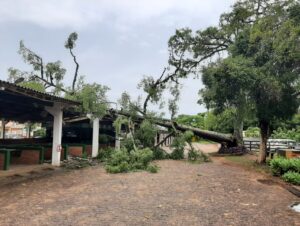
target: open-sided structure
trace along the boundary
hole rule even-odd
[[[40,92],[14,84],[4,81],[0,81],[0,118],[5,118],[5,120],[11,120],[21,122],[53,122],[53,129],[52,152],[52,165],[56,166],[60,165],[60,156],[62,134],[63,116],[63,111],[68,108],[73,107],[80,104],[80,103],[45,93]]]

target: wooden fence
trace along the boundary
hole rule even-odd
[[[274,151],[280,149],[294,149],[295,145],[296,147],[296,142],[292,140],[283,140],[285,139],[277,140],[276,139],[272,140],[270,139],[267,144],[267,149],[270,151]],[[260,146],[260,141],[258,140],[244,140],[244,146],[251,151],[254,150],[258,150]]]

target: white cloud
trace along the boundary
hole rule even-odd
[[[48,28],[61,28],[68,27],[78,29],[88,27],[106,20],[114,20],[115,26],[121,29],[128,29],[128,24],[139,24],[151,21],[153,19],[161,17],[161,23],[168,25],[172,25],[181,21],[200,19],[205,19],[209,15],[213,14],[217,9],[222,9],[234,0],[226,0],[222,1],[216,0],[131,0],[48,0],[1,0],[0,5],[0,21],[4,22],[8,21],[23,22],[27,22]]]

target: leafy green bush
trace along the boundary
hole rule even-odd
[[[153,123],[152,123],[148,120],[144,120],[141,124],[139,128],[135,133],[135,138],[140,141],[140,143],[144,148],[149,147],[153,147],[154,145],[155,139],[154,139],[157,133],[157,129],[154,125]]]
[[[98,153],[97,159],[98,159],[104,162],[105,161],[106,161],[110,158],[111,158],[112,153],[115,152],[115,149],[111,147],[108,147],[104,149],[100,149]]]
[[[150,164],[149,166],[148,164],[147,170],[148,172],[153,173],[157,173],[159,168],[157,167],[159,166],[155,165]]]
[[[285,179],[285,181],[296,185],[300,185],[300,173],[298,172],[288,171],[290,172],[286,172],[282,177],[284,181]]]
[[[126,149],[130,151],[133,150],[134,150],[134,144],[132,138],[127,138],[123,139],[121,143],[121,147]],[[136,145],[139,145],[139,141],[137,139],[136,141],[135,139]]]
[[[287,158],[277,157],[279,158],[275,158],[270,161],[270,167],[273,174],[274,175],[279,176],[290,170],[292,165],[290,160],[286,159]]]
[[[158,148],[154,148],[153,151],[153,159],[158,160],[160,160],[168,158],[168,156],[161,148],[157,147]]]
[[[292,169],[294,171],[300,173],[300,159],[293,158],[295,159],[291,159]]]
[[[245,132],[245,137],[252,137],[252,138],[256,137],[260,137],[260,129],[257,127],[249,127]]]
[[[176,160],[182,159],[184,158],[184,154],[185,140],[183,136],[181,135],[182,136],[178,136],[174,138],[172,143],[171,146],[173,148],[173,152],[170,154],[170,158]]]
[[[153,158],[153,153],[151,149],[147,148],[139,150],[135,151],[132,151],[130,156],[132,165],[135,166],[132,168],[141,169],[145,169],[152,160]]]
[[[287,159],[282,157],[278,157],[273,159],[270,161],[270,166],[271,170],[274,175],[279,176],[284,174],[289,171],[293,171],[299,173],[300,173],[300,159],[295,159],[297,158],[291,159]]]
[[[122,150],[116,150],[108,152],[105,158],[104,158],[106,162],[106,168],[107,172],[112,173],[119,173],[138,170],[142,170],[155,171],[151,165],[148,169],[150,163],[153,159],[153,153],[151,149],[147,148],[129,152],[124,148],[120,149]]]
[[[107,172],[114,173],[126,172],[130,170],[129,163],[130,157],[128,151],[125,149],[122,149],[115,151],[112,153],[110,158],[108,159],[106,167]]]
[[[193,149],[192,149],[190,150],[189,151],[188,156],[188,160],[191,161],[195,161],[200,157],[200,153]]]
[[[194,162],[209,162],[211,161],[209,157],[209,156],[204,153],[200,151],[200,152],[193,149],[191,149],[188,154],[188,160]]]
[[[281,139],[292,139],[298,142],[300,142],[300,126],[296,126],[298,127],[290,129],[282,128],[280,127],[273,131],[272,135],[271,136],[272,138]]]

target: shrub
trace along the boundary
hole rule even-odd
[[[171,145],[173,147],[173,151],[170,155],[170,158],[176,160],[182,159],[184,158],[184,154],[185,140],[183,136],[177,136],[179,137],[175,137]]]
[[[300,185],[300,173],[298,172],[288,171],[290,172],[286,172],[282,177],[284,181],[297,185]]]
[[[120,150],[115,150],[111,152],[110,157],[107,153],[106,164],[106,168],[107,172],[112,173],[119,173],[137,170],[148,170],[149,164],[153,159],[153,154],[152,150],[148,148],[142,149],[135,151],[128,152],[127,149],[124,148]],[[154,171],[153,167],[149,167],[149,171]]]
[[[154,125],[153,123],[152,123],[148,120],[144,120],[141,124],[139,129],[135,132],[135,138],[140,141],[140,143],[144,148],[147,147],[153,147],[154,145],[155,137],[157,133],[157,129]]]
[[[147,166],[153,158],[153,153],[151,149],[147,148],[131,152],[131,162],[134,163],[139,163],[136,165],[139,165],[143,167],[144,168],[148,167]]]
[[[170,159],[178,160],[183,159],[184,159],[184,149],[180,149],[176,148],[177,149],[174,149],[172,153],[170,155]]]
[[[131,138],[124,138],[126,139],[122,140],[121,145],[122,147],[130,151],[130,150],[134,150],[134,146],[133,142]]]
[[[270,161],[270,167],[273,174],[274,175],[279,176],[283,174],[288,171],[291,167],[291,162],[287,159],[280,157],[276,158],[275,158]]]
[[[196,151],[193,149],[191,149],[188,154],[188,160],[194,162],[209,162],[211,161],[209,157],[209,156],[204,153],[200,151],[201,152]]]
[[[153,159],[158,160],[160,160],[168,158],[167,154],[160,148],[158,147],[159,148],[154,148],[153,151]]]
[[[295,158],[290,160],[291,162],[292,171],[300,173],[300,159],[299,158],[297,159]]]
[[[245,132],[245,137],[252,137],[252,138],[256,137],[260,137],[260,129],[257,127],[249,127]]]
[[[293,171],[299,173],[300,173],[300,159],[288,159],[280,157],[279,157],[272,159],[270,162],[270,166],[273,174],[279,176],[289,171]]]
[[[98,153],[97,159],[99,159],[99,160],[104,162],[105,161],[106,161],[111,158],[112,153],[116,152],[115,151],[115,149],[111,147],[108,147],[104,149],[100,149]]]
[[[200,153],[196,151],[192,148],[193,149],[189,150],[188,156],[188,160],[190,161],[194,161],[198,160],[199,156],[200,158]]]
[[[158,171],[158,167],[159,166],[155,165],[150,164],[149,166],[148,164],[147,170],[148,172],[153,173],[157,173]]]

